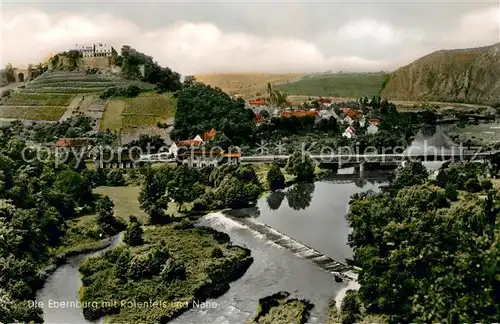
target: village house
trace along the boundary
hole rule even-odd
[[[262,107],[266,106],[266,102],[264,98],[259,98],[255,99],[252,99],[247,102],[249,106],[253,108],[254,107]]]
[[[94,161],[95,167],[99,169],[104,168],[109,168],[113,169],[115,168],[119,169],[128,168],[134,168],[138,166],[140,157],[140,152],[137,150],[117,149],[119,150],[106,151],[100,152],[94,156]]]
[[[179,155],[178,163],[184,165],[191,167],[200,168],[207,166],[216,166],[222,164],[240,164],[241,153],[238,152],[234,153],[227,153],[223,150],[207,150],[201,149],[199,150],[186,150]]]
[[[56,141],[55,146],[55,147],[62,148],[88,148],[90,141],[88,138],[61,138]]]
[[[348,126],[344,132],[343,132],[342,136],[350,139],[356,136],[356,132],[354,128],[352,126]]]
[[[367,129],[367,133],[370,134],[376,134],[378,131],[378,126],[380,122],[378,119],[371,119],[370,122],[370,124]]]

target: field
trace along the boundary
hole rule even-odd
[[[147,223],[147,216],[140,208],[138,200],[139,195],[140,191],[140,187],[132,186],[128,186],[126,187],[99,187],[94,190],[95,193],[102,195],[106,195],[110,197],[113,201],[115,205],[114,211],[116,216],[123,219],[123,220],[128,221],[130,215],[134,215],[143,223]]]
[[[111,130],[117,130],[121,129],[125,130],[138,127],[156,126],[158,122],[165,122],[170,118],[174,116],[176,107],[176,99],[170,94],[151,94],[149,93],[133,98],[121,100],[114,100],[107,104],[100,129],[104,130],[108,128]]]
[[[107,88],[114,86],[136,85],[145,90],[153,89],[154,85],[138,81],[130,80],[126,80],[113,75],[87,74],[80,72],[51,72],[43,75],[28,83],[15,92],[0,105],[0,118],[24,119],[29,120],[42,120],[57,121],[63,114],[77,94],[96,94]],[[112,127],[122,127],[114,125],[115,120],[110,121]]]
[[[455,128],[454,131],[458,134],[460,138],[463,142],[467,142],[469,139],[474,142],[478,145],[488,145],[496,143],[500,143],[500,124],[496,123],[497,124],[485,124],[473,125],[462,128]]]
[[[56,250],[56,254],[71,251],[95,247],[103,239],[99,236],[100,230],[96,218],[96,213],[75,218],[68,221],[68,230],[61,240],[63,244]],[[130,214],[136,216],[141,223],[147,223],[147,216],[140,208],[138,198],[141,187],[130,186],[125,187],[98,187],[92,192],[102,195],[106,195],[110,197],[115,205],[114,209],[114,213],[116,217],[120,218],[126,222],[128,222]]]
[[[286,73],[282,74],[264,73],[208,73],[204,74],[195,75],[196,80],[209,85],[221,88],[224,91],[231,95],[239,95],[246,99],[265,94],[267,83],[270,82],[275,85],[294,81],[303,76],[303,74]]]
[[[57,121],[63,115],[66,110],[66,107],[56,106],[0,106],[0,118],[20,119],[29,120],[36,120]]]
[[[22,92],[31,93],[87,93],[95,93],[100,92],[106,88],[114,86],[136,85],[145,89],[151,89],[155,86],[140,81],[128,80],[112,75],[90,74],[88,75],[78,71],[74,72],[55,72],[43,75],[28,83],[25,88],[21,89]]]
[[[121,100],[112,100],[107,103],[103,116],[100,127],[101,130],[104,130],[108,129],[112,131],[116,131],[122,129],[122,113],[126,105],[125,101]]]
[[[347,74],[310,75],[295,82],[291,82],[286,84],[277,85],[276,88],[291,95],[335,97],[352,98],[357,98],[367,96],[370,98],[378,94],[380,90],[385,77],[384,73],[349,73]]]

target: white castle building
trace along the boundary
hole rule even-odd
[[[82,53],[83,57],[116,57],[117,53],[115,49],[110,45],[108,45],[100,43],[97,43],[93,44],[75,44],[75,45],[74,49]]]

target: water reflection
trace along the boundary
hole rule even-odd
[[[274,191],[268,195],[266,199],[268,205],[271,210],[275,210],[279,209],[285,197],[285,193],[281,191]]]
[[[289,207],[295,210],[302,210],[307,208],[310,206],[315,188],[314,183],[301,183],[295,185],[286,192],[286,195]]]
[[[435,125],[425,125],[425,126],[421,128],[422,136],[427,137],[432,137],[436,134],[437,130],[437,126]]]

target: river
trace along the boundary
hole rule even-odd
[[[223,295],[213,300],[218,306],[214,308],[189,310],[173,321],[175,323],[245,323],[257,312],[258,299],[282,290],[290,292],[293,296],[308,299],[315,304],[311,314],[311,323],[319,323],[323,322],[330,299],[340,300],[349,283],[336,283],[331,274],[323,270],[316,264],[271,242],[261,235],[219,213],[205,215],[200,221],[200,225],[205,225],[228,233],[233,243],[249,248],[255,261],[241,278],[230,284],[231,288]],[[345,216],[351,195],[368,190],[379,191],[381,184],[385,184],[388,174],[376,171],[363,174],[364,179],[353,175],[354,169],[342,169],[338,174],[310,184],[289,188],[283,192],[271,193],[259,199],[255,207],[247,209],[229,212],[234,216],[247,217],[269,226],[339,262],[352,258],[352,250],[347,244],[349,229]],[[37,296],[38,300],[44,302],[44,319],[46,323],[88,323],[79,308],[48,308],[49,301],[77,301],[81,282],[77,266],[86,255],[68,259],[68,263],[60,267],[49,278],[44,287]],[[447,147],[446,139],[439,128],[434,134],[416,136],[411,148],[418,149],[427,146]],[[443,163],[439,162],[425,163],[429,170],[435,170]],[[114,245],[120,241],[115,239]]]

